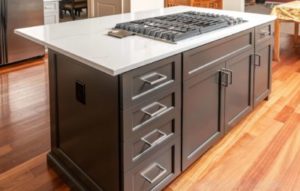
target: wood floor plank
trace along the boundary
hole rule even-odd
[[[254,190],[254,189],[259,182],[266,174],[269,171],[272,166],[274,161],[278,156],[282,148],[289,139],[293,134],[299,125],[300,118],[300,114],[293,114],[288,120],[285,126],[277,133],[273,139],[269,144],[264,150],[262,153],[253,164],[246,173],[243,174],[243,177],[234,190]]]
[[[3,145],[5,146],[1,146],[0,149],[0,157],[4,157],[3,156],[9,153],[13,150],[11,146],[9,145]]]
[[[0,148],[8,144],[12,147],[12,152],[7,152],[2,158],[0,154],[0,174],[24,162],[50,149],[49,125],[50,123],[49,117],[48,90],[48,67],[45,59],[36,59],[32,61],[27,61],[23,64],[15,65],[10,65],[6,67],[1,67],[0,72],[0,92],[1,96],[0,103]]]

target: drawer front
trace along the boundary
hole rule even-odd
[[[124,190],[127,191],[135,191],[160,190],[172,181],[180,172],[180,139],[178,138],[162,149],[154,156],[150,158],[146,161],[137,166],[132,170],[125,173]]]
[[[174,90],[170,89],[159,93],[153,98],[142,103],[127,110],[123,111],[123,140],[133,139],[142,135],[144,131],[152,131],[156,125],[163,123],[171,119],[176,117],[180,120],[180,89],[179,87]]]
[[[273,24],[271,23],[267,23],[269,24],[265,24],[261,26],[255,28],[255,37],[256,45],[260,43],[267,41],[265,40],[270,40],[273,36]]]
[[[146,99],[150,98],[158,93],[158,92],[168,88],[180,82],[181,74],[180,76],[181,58],[180,54],[172,57],[165,59],[156,63],[151,64],[132,71],[128,72],[121,76],[122,92],[123,97],[122,100],[122,104],[123,108],[127,108],[132,106],[145,100]]]
[[[184,78],[185,80],[197,75],[207,69],[207,66],[215,63],[223,61],[240,53],[241,52],[251,49],[253,49],[253,45],[254,29],[249,30],[245,31],[233,36],[202,46],[183,53],[184,66],[183,67]]]
[[[58,2],[44,2],[44,12],[54,12],[52,11],[57,12],[58,12],[59,8],[59,6]]]
[[[146,159],[150,157],[162,148],[168,143],[175,138],[181,136],[180,129],[180,116],[179,114],[175,120],[175,118],[163,121],[161,124],[157,124],[151,128],[138,134],[138,136],[132,139],[125,141],[123,145],[124,152],[124,170],[126,171],[132,168]]]

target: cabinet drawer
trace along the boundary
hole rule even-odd
[[[174,179],[180,172],[180,139],[178,138],[162,149],[154,157],[148,158],[148,160],[142,163],[126,173],[125,172],[124,191],[139,191],[144,190],[142,191],[153,190],[160,190]]]
[[[270,39],[273,35],[273,25],[270,23],[263,25],[255,28],[255,37],[256,45]]]
[[[127,108],[144,100],[151,97],[161,91],[175,85],[175,84],[180,82],[181,70],[180,72],[181,62],[181,55],[177,55],[172,57],[165,59],[156,63],[151,64],[132,71],[128,72],[121,76],[122,91],[123,95],[122,104],[123,108]]]
[[[123,111],[123,139],[126,140],[132,138],[137,137],[139,133],[147,130],[145,129],[154,130],[155,124],[160,124],[172,118],[178,117],[180,120],[180,87],[175,90],[170,90],[164,91],[159,94],[151,99],[131,108],[127,110]]]
[[[45,14],[47,12],[58,12],[59,8],[59,6],[58,2],[44,2],[44,10]]]
[[[139,135],[132,139],[125,141],[123,145],[124,152],[124,169],[125,171],[132,168],[135,165],[152,156],[156,152],[176,137],[180,137],[180,119],[174,118],[167,121],[152,127],[154,129],[146,129],[146,131],[139,133]]]
[[[188,79],[202,72],[206,69],[206,66],[222,61],[238,54],[249,49],[253,48],[253,43],[254,29],[249,30],[245,31],[233,36],[199,47],[183,53],[183,60],[184,64],[183,66],[184,80]]]

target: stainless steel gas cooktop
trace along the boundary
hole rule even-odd
[[[240,18],[236,18],[228,16],[216,14],[197,12],[191,11],[182,13],[163,16],[133,21],[124,23],[120,23],[116,25],[113,32],[121,34],[124,34],[124,32],[128,35],[137,35],[145,37],[163,41],[171,43],[175,43],[178,41],[199,35],[205,33],[246,22],[246,21]]]

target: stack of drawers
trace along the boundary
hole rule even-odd
[[[180,173],[181,165],[181,70],[181,55],[176,55],[153,64],[128,72],[121,76],[121,88],[122,125],[123,168],[124,186],[125,191],[161,189],[175,178]]]

